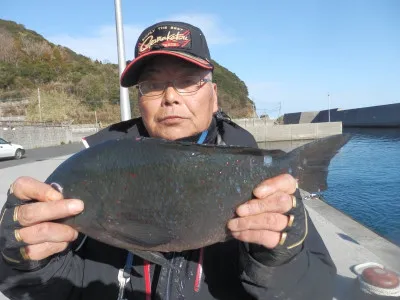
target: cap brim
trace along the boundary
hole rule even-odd
[[[142,55],[130,62],[123,72],[121,76],[120,82],[122,87],[129,87],[137,84],[140,75],[140,71],[144,64],[148,59],[153,57],[157,55],[168,55],[180,58],[187,61],[192,63],[202,68],[210,70],[214,68],[212,64],[205,60],[185,52],[181,52],[168,50],[155,50]]]

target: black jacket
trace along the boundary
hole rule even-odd
[[[270,267],[268,263],[255,260],[247,250],[246,244],[233,240],[212,245],[200,250],[187,251],[182,253],[168,253],[167,257],[177,269],[165,268],[151,264],[136,256],[133,257],[132,268],[125,269],[129,281],[124,288],[124,298],[137,300],[150,298],[145,296],[151,292],[151,299],[219,299],[229,300],[266,299],[319,300],[332,299],[336,268],[322,240],[311,221],[309,219],[309,232],[302,249],[292,260],[280,266]],[[72,243],[69,249],[56,256],[43,268],[35,271],[25,272],[14,270],[5,262],[0,259],[0,290],[11,299],[66,299],[70,300],[81,299],[117,299],[119,288],[118,277],[122,275],[128,252],[96,241],[92,239],[81,236],[76,242]],[[127,137],[148,136],[141,119],[134,119],[113,125],[87,138],[85,143],[91,146],[108,139]],[[219,138],[228,145],[236,145],[258,147],[251,134],[228,120],[218,119],[217,125]],[[217,142],[217,137],[213,137],[213,142]]]

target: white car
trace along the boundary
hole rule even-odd
[[[20,159],[25,153],[25,149],[20,145],[9,142],[1,138],[0,139],[0,158],[6,158],[13,157],[16,159]]]

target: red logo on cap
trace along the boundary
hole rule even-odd
[[[146,34],[141,43],[138,44],[138,55],[140,55],[151,50],[154,46],[158,45],[164,48],[188,48],[188,45],[191,41],[191,37],[189,29],[184,29],[174,26],[163,26],[157,28]]]

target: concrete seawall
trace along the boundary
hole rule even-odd
[[[232,120],[236,123],[253,134],[257,142],[274,141],[308,140],[322,138],[328,136],[342,133],[342,122],[320,123],[297,124],[281,125],[275,125],[265,122],[261,118],[260,121],[248,119],[246,120]]]
[[[42,147],[55,146],[62,144],[66,144],[70,143],[79,142],[81,138],[97,132],[97,128],[92,125],[75,125],[73,126],[24,126],[6,127],[0,128],[0,137],[13,143],[22,145],[26,149],[38,148]]]
[[[17,144],[21,144],[24,148],[29,149],[78,142],[84,137],[93,134],[99,130],[93,125],[89,124],[87,125],[53,126],[21,126],[9,127],[3,126],[0,130],[0,137]],[[272,120],[256,119],[238,119],[233,121],[254,135],[257,142],[283,141],[304,140],[311,140],[342,133],[342,122],[322,123],[296,124],[286,125],[274,125]]]

